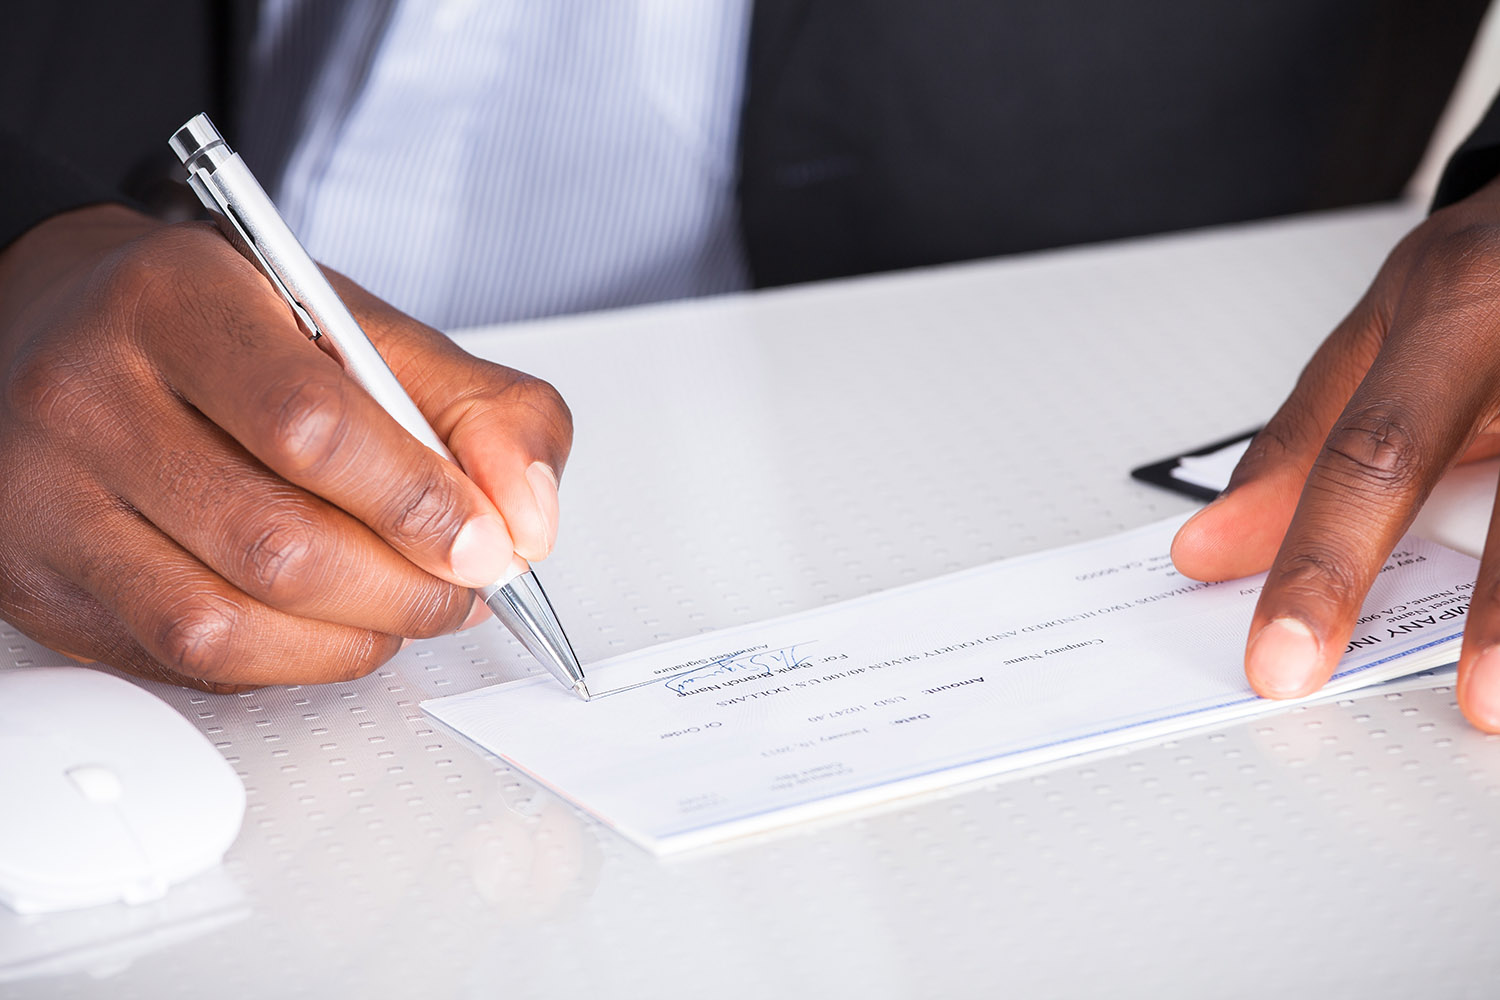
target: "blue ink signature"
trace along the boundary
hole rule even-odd
[[[807,655],[798,653],[799,646],[807,646],[807,642],[779,649],[765,650],[727,656],[667,679],[665,686],[680,695],[687,695],[711,685],[763,676],[770,676],[775,672],[798,668],[809,662]]]

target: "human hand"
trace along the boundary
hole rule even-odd
[[[1266,698],[1293,698],[1313,693],[1329,679],[1352,634],[1360,607],[1376,575],[1439,478],[1455,463],[1500,452],[1500,181],[1424,220],[1396,247],[1359,303],[1314,354],[1285,403],[1255,438],[1222,496],[1182,526],[1171,549],[1178,570],[1196,579],[1228,579],[1270,569],[1250,627],[1244,667],[1252,687]],[[1457,697],[1464,714],[1480,729],[1500,733],[1500,517],[1492,518],[1459,658]]]
[[[406,638],[454,631],[485,610],[469,589],[500,579],[516,555],[542,560],[554,544],[558,515],[556,484],[571,444],[571,417],[560,396],[545,382],[480,360],[336,274],[329,276],[404,386],[464,468],[462,472],[413,439],[305,336],[268,282],[211,227],[199,224],[166,226],[118,206],[96,206],[57,216],[31,229],[0,256],[0,615],[51,648],[150,677],[219,690],[266,684],[315,683],[364,675],[392,655]]]

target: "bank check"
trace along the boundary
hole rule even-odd
[[[691,637],[588,666],[594,700],[585,704],[546,678],[522,680],[424,703],[429,713],[650,850],[666,853],[1075,755],[1285,708],[1254,696],[1241,672],[1246,629],[1263,579],[1203,583],[1178,575],[1167,554],[1179,518],[1106,538],[1009,560],[782,618]],[[1409,536],[1383,566],[1326,696],[1454,661],[1477,567],[1468,557]]]

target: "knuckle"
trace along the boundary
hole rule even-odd
[[[269,464],[294,474],[315,472],[329,461],[349,433],[349,403],[342,377],[303,376],[291,381],[278,381],[266,390],[266,410],[273,420],[267,445]]]
[[[1290,556],[1279,565],[1275,574],[1275,584],[1278,591],[1288,596],[1310,598],[1316,600],[1342,602],[1346,596],[1354,593],[1357,582],[1355,574],[1345,558],[1341,554],[1325,549],[1307,549]]]
[[[117,307],[137,308],[156,294],[159,287],[170,287],[171,283],[163,281],[172,262],[170,252],[164,252],[159,240],[152,235],[128,244],[108,257],[93,273],[91,291],[105,302]]]
[[[1386,405],[1366,408],[1343,419],[1327,438],[1320,461],[1325,471],[1336,476],[1342,485],[1358,489],[1372,487],[1381,492],[1408,488],[1418,481],[1423,471],[1422,450],[1410,428],[1410,421],[1396,408]]]
[[[571,414],[569,408],[560,393],[551,383],[529,375],[522,385],[523,390],[526,394],[529,404],[540,412],[551,415],[554,419],[571,423]]]
[[[136,239],[110,255],[92,273],[84,291],[89,310],[96,316],[107,317],[116,332],[141,344],[145,344],[180,326],[172,317],[200,297],[200,286],[195,282],[184,282],[181,278],[185,259],[182,249],[182,235],[174,225]]]
[[[16,359],[9,369],[5,385],[6,405],[9,415],[21,425],[54,429],[76,429],[85,423],[85,414],[98,407],[99,399],[95,386],[97,378],[96,369],[83,357],[64,344],[36,345]]]
[[[570,442],[572,438],[573,423],[570,409],[560,393],[551,383],[533,376],[522,375],[511,388],[514,398],[521,407],[530,412],[539,424],[553,437],[562,442]]]
[[[180,335],[188,330],[210,328],[247,346],[254,346],[256,324],[245,312],[247,293],[263,301],[274,298],[274,293],[256,274],[253,267],[220,236],[216,227],[206,222],[187,222],[164,226],[137,238],[110,256],[94,274],[87,291],[101,315],[119,317],[122,331],[144,343]],[[184,272],[192,274],[196,280],[183,281]]]
[[[298,512],[273,512],[258,527],[243,550],[241,570],[242,576],[253,595],[273,604],[293,602],[304,596],[316,582],[321,566],[319,537],[316,525]]]
[[[233,643],[237,632],[235,612],[226,603],[200,593],[173,608],[159,627],[155,644],[164,666],[175,674],[212,681],[229,680],[226,674],[233,660]]]
[[[570,409],[560,393],[550,383],[538,380],[539,390],[543,398],[546,411],[552,414],[552,424],[559,439],[565,442],[571,442],[573,433],[573,421]]]
[[[442,544],[456,536],[465,520],[464,513],[458,508],[455,484],[446,475],[436,474],[421,478],[393,492],[381,519],[382,534],[389,540],[407,548],[419,549]]]
[[[1500,279],[1500,224],[1470,216],[1459,216],[1432,220],[1438,224],[1436,232],[1428,233],[1408,251],[1413,272],[1433,278],[1432,286],[1442,288],[1446,301],[1461,308],[1466,302],[1493,311],[1495,283]]]
[[[81,283],[66,310],[50,314],[16,352],[7,368],[4,390],[8,419],[75,433],[93,424],[125,383],[150,384],[143,352],[150,354],[147,341],[180,324],[164,321],[162,309],[179,303],[187,283],[181,282],[180,256],[171,250],[172,238],[152,234],[135,240],[101,260]]]

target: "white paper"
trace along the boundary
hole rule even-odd
[[[426,711],[638,842],[660,853],[690,848],[812,816],[1284,707],[1255,697],[1241,670],[1246,631],[1262,578],[1205,585],[1177,574],[1166,552],[1179,518],[1108,538],[1015,559],[783,618],[698,636],[625,655],[586,668],[594,700],[585,704],[549,678],[533,678],[424,703]],[[1343,691],[1454,660],[1476,568],[1473,559],[1411,537],[1399,545],[1375,582],[1353,642],[1327,691]]]
[[[1216,491],[1221,491],[1226,487],[1235,468],[1247,449],[1252,439],[1247,437],[1208,454],[1182,456],[1170,472],[1173,478]]]

